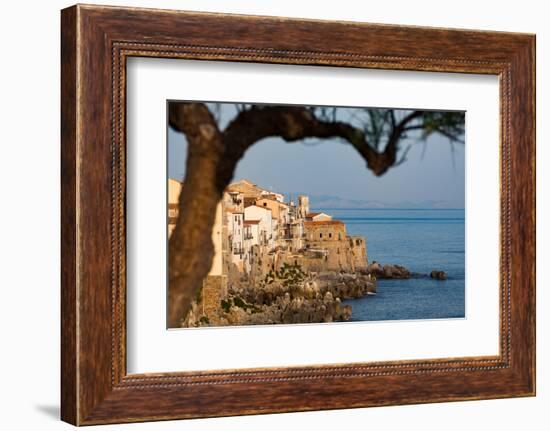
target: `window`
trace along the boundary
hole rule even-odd
[[[329,238],[332,238],[332,233],[329,233]]]
[[[322,238],[323,236],[323,235],[321,232],[319,235],[319,238]]]
[[[264,201],[263,206],[266,207],[267,205],[266,201],[265,203]]]

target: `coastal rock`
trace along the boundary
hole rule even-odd
[[[317,283],[319,291],[323,294],[328,291],[331,291],[333,297],[337,297],[343,299],[348,299],[359,298],[367,294],[376,292],[376,281],[372,278],[370,274],[325,272],[317,274]]]
[[[302,323],[324,323],[336,321],[347,321],[351,318],[352,309],[350,305],[343,306],[339,298],[334,299],[331,293],[327,292],[324,299],[315,299],[311,300],[300,297],[289,300],[288,297],[278,297],[274,303],[269,306],[265,305],[260,308],[234,298],[231,301],[239,305],[232,306],[218,319],[213,319],[209,321],[200,321],[195,326],[208,326],[219,321],[225,321],[232,325],[249,325],[283,323],[283,324]]]
[[[430,277],[433,279],[442,280],[446,280],[447,278],[447,276],[445,272],[440,270],[433,270],[432,272],[431,270]]]
[[[410,271],[406,268],[400,265],[396,265],[388,264],[382,266],[378,262],[374,262],[368,266],[367,271],[372,275],[379,279],[409,279],[412,275]]]
[[[267,282],[258,284],[243,280],[240,284],[233,287],[222,301],[220,309],[217,313],[202,317],[197,309],[196,317],[191,322],[193,326],[215,326],[221,324],[240,325],[308,323],[321,323],[346,321],[350,319],[352,314],[352,305],[342,305],[342,299],[358,298],[376,292],[376,280],[370,274],[328,271],[320,273],[303,273],[300,277],[291,279],[275,277]]]
[[[373,261],[367,268],[368,273],[372,274],[376,276],[378,273],[382,273],[383,272],[383,268],[381,264],[375,261]]]

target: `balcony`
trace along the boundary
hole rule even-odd
[[[242,247],[235,247],[237,248],[233,248],[233,250],[232,250],[234,255],[243,255],[244,253],[244,248]]]

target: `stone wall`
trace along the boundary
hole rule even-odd
[[[227,296],[227,277],[225,274],[220,276],[208,276],[204,279],[199,306],[200,313],[206,316],[216,314],[220,306],[221,300]]]
[[[345,250],[347,245],[346,240],[346,231],[345,226],[342,222],[336,221],[323,221],[319,222],[305,222],[306,246],[309,251],[304,266],[310,270],[319,265],[326,271],[332,271],[349,270],[350,263],[347,254]],[[324,262],[319,260],[324,258]]]
[[[335,220],[331,221],[305,222],[305,229],[306,247],[308,251],[304,257],[304,268],[311,271],[320,271],[318,270],[353,272],[366,270],[367,264],[366,242],[363,237],[353,236],[347,236],[346,231],[345,224],[340,221]]]
[[[327,254],[319,252],[311,252],[307,251],[299,254],[288,254],[284,256],[284,262],[290,265],[299,265],[304,271],[309,272],[323,272],[329,270],[327,263]]]
[[[356,271],[366,271],[368,264],[368,258],[366,244],[366,238],[359,236],[349,236],[348,240],[350,244],[352,258],[354,267]]]
[[[322,245],[329,242],[346,240],[346,228],[343,222],[335,220],[328,220],[326,221],[308,221],[304,222],[305,233],[307,242],[313,245]]]

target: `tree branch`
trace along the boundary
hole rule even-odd
[[[364,130],[342,121],[337,121],[336,108],[330,113],[322,109],[317,117],[315,109],[304,107],[257,105],[242,105],[237,107],[237,115],[224,131],[220,131],[214,117],[206,105],[199,103],[170,103],[169,108],[169,125],[187,136],[188,152],[184,190],[179,199],[179,213],[177,222],[169,242],[169,327],[178,326],[187,315],[192,303],[211,265],[213,254],[213,246],[211,236],[217,205],[225,188],[231,181],[237,164],[248,148],[266,137],[280,137],[289,143],[309,138],[338,138],[352,145],[365,161],[368,168],[377,176],[384,174],[390,167],[398,165],[406,159],[407,148],[398,162],[397,157],[400,141],[408,130],[423,128],[427,134],[437,132],[454,140],[458,139],[454,132],[460,133],[459,118],[441,116],[421,111],[411,111],[399,121],[392,110],[375,118],[376,112],[370,112],[371,127]],[[387,142],[383,150],[378,148],[382,137],[387,137]],[[412,124],[417,118],[422,118],[421,125]]]
[[[302,107],[274,106],[255,106],[249,110],[239,113],[235,119],[231,122],[223,133],[226,150],[225,157],[232,162],[241,158],[246,150],[256,142],[267,137],[277,136],[288,142],[298,141],[307,138],[340,138],[351,144],[367,163],[367,167],[379,176],[386,172],[395,161],[395,155],[397,148],[397,142],[402,130],[393,137],[383,151],[379,152],[370,146],[364,131],[345,122],[320,120],[307,109]],[[397,127],[403,127],[409,121],[415,118],[420,114],[409,115],[410,120],[406,119],[402,120]],[[227,177],[227,172],[223,177]]]

